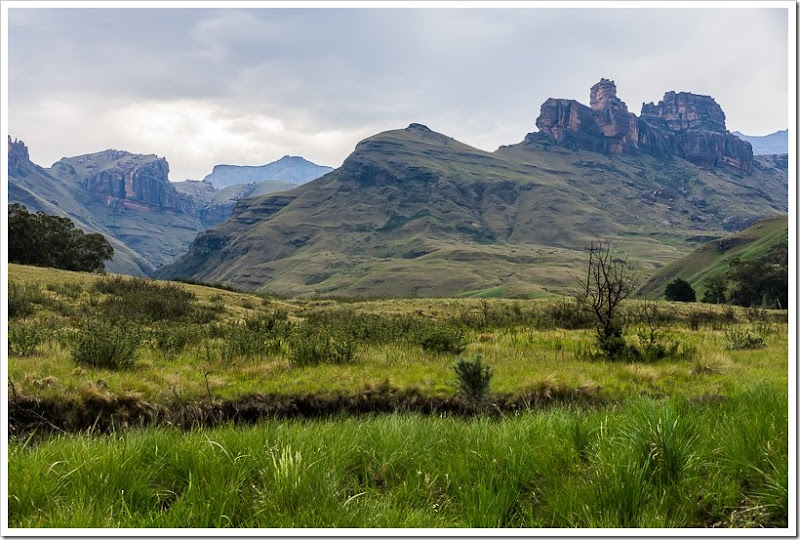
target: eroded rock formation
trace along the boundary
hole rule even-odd
[[[753,157],[751,145],[726,131],[724,112],[712,97],[683,92],[667,92],[661,102],[643,104],[640,118],[629,112],[624,102],[617,97],[615,83],[607,79],[602,79],[590,89],[590,107],[573,100],[549,98],[542,106],[536,122],[540,136],[568,147],[615,154],[645,152],[656,155],[671,155],[683,158],[703,167],[728,167],[743,173],[751,173]]]

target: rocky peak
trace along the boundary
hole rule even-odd
[[[80,185],[93,196],[103,201],[106,205],[139,211],[166,211],[176,213],[193,213],[192,205],[180,195],[168,179],[169,167],[166,159],[151,155],[140,155],[122,151],[107,150],[96,154],[91,154],[59,162],[74,161],[80,175]]]
[[[9,162],[8,166],[9,172],[17,172],[21,163],[30,161],[28,149],[26,145],[21,141],[15,139],[13,142],[9,134],[8,139],[8,158]]]
[[[684,92],[678,92],[670,91],[665,94],[663,99],[656,105],[651,102],[643,104],[641,114],[642,119],[659,119],[665,121],[671,131],[681,131],[691,129],[702,129],[722,133],[726,133],[725,115],[722,109],[712,97]]]
[[[571,100],[550,98],[542,106],[536,125],[540,134],[530,134],[525,141],[543,138],[571,148],[595,151],[611,154],[635,153],[642,151],[655,155],[667,155],[681,157],[703,167],[729,167],[749,174],[752,169],[752,150],[749,144],[726,132],[724,112],[712,97],[682,92],[667,92],[658,104],[643,104],[641,117],[636,117],[617,96],[615,81],[603,78],[590,89],[590,107]]]

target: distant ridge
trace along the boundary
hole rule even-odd
[[[318,165],[299,156],[291,156],[287,155],[274,162],[259,166],[217,165],[213,168],[212,173],[206,176],[203,180],[212,184],[215,188],[220,189],[237,184],[258,183],[266,181],[280,181],[300,185],[320,177],[333,170],[331,167]]]
[[[754,155],[784,154],[788,153],[788,129],[763,136],[753,136],[745,135],[735,130],[732,134],[741,139],[751,144]]]

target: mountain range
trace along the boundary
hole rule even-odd
[[[8,142],[9,203],[22,203],[32,212],[38,211],[70,218],[81,230],[103,234],[115,248],[115,257],[105,265],[109,271],[140,276],[151,275],[156,269],[183,254],[198,233],[228,218],[238,198],[293,189],[299,184],[291,182],[248,177],[249,183],[230,186],[219,190],[209,182],[187,182],[171,183],[168,178],[169,168],[167,161],[154,155],[143,155],[117,150],[110,150],[61,159],[47,169],[31,162],[28,149],[22,141],[13,141],[9,135]],[[295,180],[307,181],[316,165],[301,158],[282,158],[271,170],[274,178],[276,170]],[[240,168],[270,170],[270,164],[263,167]],[[235,180],[236,174],[234,169],[227,177]]]
[[[644,104],[638,117],[617,97],[615,82],[603,79],[590,89],[589,106],[572,99],[547,99],[535,123],[539,131],[530,133],[520,142],[485,153],[418,124],[378,134],[359,143],[340,168],[289,192],[239,200],[230,219],[197,236],[186,255],[155,273],[161,278],[188,278],[289,295],[368,295],[399,296],[486,295],[527,296],[564,290],[573,284],[585,260],[585,247],[596,237],[611,241],[615,257],[627,258],[644,277],[692,250],[696,244],[745,227],[760,219],[788,212],[788,177],[782,159],[754,157],[751,145],[727,131],[724,112],[712,97],[683,92],[667,92],[659,103]]]

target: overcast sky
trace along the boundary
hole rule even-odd
[[[202,179],[217,164],[262,165],[289,153],[337,168],[360,140],[373,134],[417,122],[463,142],[488,151],[517,142],[533,130],[542,103],[549,97],[574,99],[589,104],[589,88],[602,77],[616,81],[619,96],[637,116],[643,102],[659,101],[668,90],[684,91],[713,96],[726,113],[728,130],[760,136],[789,127],[788,18],[786,9],[735,9],[724,3],[712,9],[540,9],[231,9],[63,9],[30,9],[22,3],[9,7],[8,28],[9,133],[27,144],[33,161],[47,167],[60,158],[113,148],[167,157],[171,180]]]

